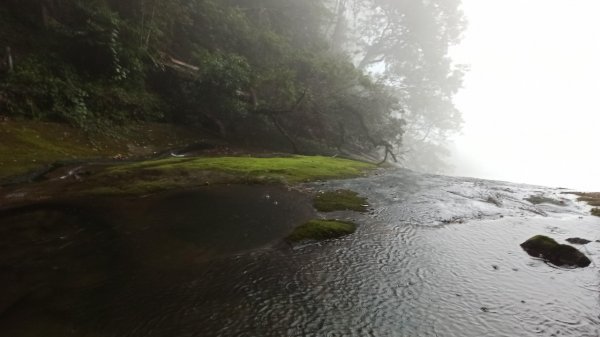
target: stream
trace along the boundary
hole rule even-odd
[[[135,198],[84,199],[32,205],[0,212],[0,336],[132,336],[575,336],[600,336],[600,222],[600,218],[589,216],[589,207],[560,189],[475,179],[421,174],[401,169],[385,169],[363,178],[312,183],[293,189],[277,186],[224,186]],[[564,244],[567,237],[582,237],[593,241],[586,245],[574,245],[592,260],[590,267],[578,269],[559,268],[527,255],[518,245],[536,234],[545,234]],[[359,224],[358,232],[340,239],[291,245],[282,240],[296,225],[318,216],[352,220]],[[345,188],[353,190],[368,198],[371,207],[368,213],[338,212],[325,215],[315,213],[305,192]],[[525,199],[537,195],[545,202],[534,204]]]

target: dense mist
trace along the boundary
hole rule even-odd
[[[597,99],[597,92],[600,87],[600,48],[597,43],[600,25],[595,15],[600,8],[597,1],[484,1],[465,0],[462,7],[469,22],[463,42],[452,50],[451,56],[457,61],[469,64],[470,69],[465,78],[464,88],[458,93],[456,101],[465,121],[461,135],[456,138],[452,159],[453,174],[589,190],[600,190],[600,181],[597,170],[599,164],[597,143],[600,104]]]

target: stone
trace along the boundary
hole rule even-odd
[[[530,256],[541,258],[557,266],[580,267],[587,267],[591,262],[589,258],[572,246],[557,243],[554,239],[541,235],[537,235],[522,243],[521,246]]]
[[[584,245],[590,243],[591,241],[586,239],[580,238],[570,238],[566,239],[566,241],[572,244],[577,244]]]

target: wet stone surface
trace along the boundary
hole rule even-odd
[[[309,184],[303,187],[312,191],[350,189],[369,199],[370,211],[364,214],[346,211],[327,213],[327,217],[351,220],[359,224],[356,233],[338,239],[291,246],[281,240],[297,225],[317,216],[307,195],[281,188],[260,186],[226,187],[209,190],[136,199],[79,200],[72,204],[37,206],[1,214],[1,267],[0,336],[433,336],[600,336],[600,275],[600,244],[595,241],[579,248],[593,261],[588,268],[562,269],[527,255],[518,245],[536,234],[548,235],[561,244],[574,237],[600,240],[600,218],[589,216],[589,207],[557,189],[473,179],[423,175],[404,170],[387,170],[366,178]],[[524,199],[534,195],[561,202],[534,204]]]

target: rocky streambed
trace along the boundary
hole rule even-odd
[[[376,170],[366,177],[299,184],[291,188],[278,184],[198,186],[192,190],[134,195],[79,196],[55,201],[45,199],[36,203],[5,208],[0,215],[0,259],[2,295],[0,299],[0,336],[460,336],[600,336],[600,242],[600,218],[589,215],[590,208],[564,190],[484,180],[419,174],[401,169]],[[572,245],[591,259],[589,267],[574,269],[559,267],[530,256],[518,245],[537,234],[547,235],[561,244],[574,237],[589,239],[589,243]],[[291,244],[283,239],[298,225],[314,217],[336,218],[358,224],[356,233],[332,240]],[[342,190],[356,191],[369,201],[367,212],[341,211],[320,214],[312,206],[311,197],[321,191]]]

